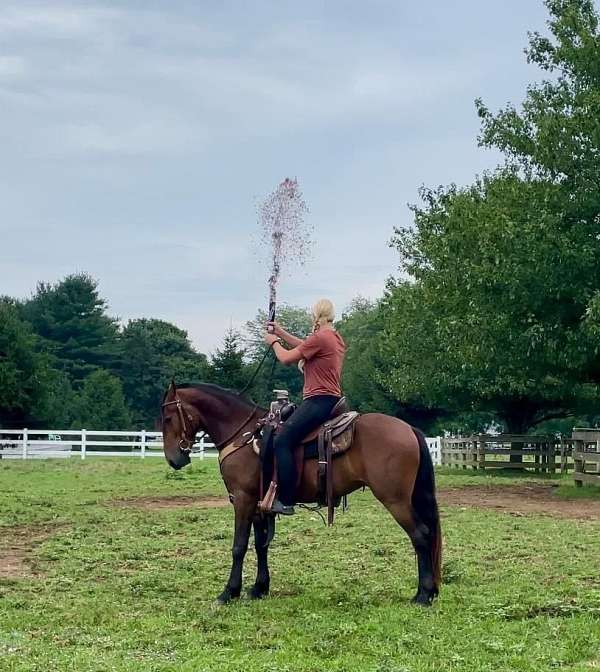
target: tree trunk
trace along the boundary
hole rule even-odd
[[[535,412],[530,410],[524,404],[520,408],[514,407],[501,416],[505,423],[507,433],[521,435],[526,434],[532,425]],[[510,455],[509,462],[516,464],[522,464],[523,460],[522,455]],[[522,444],[512,443],[510,448],[517,450],[522,448]]]

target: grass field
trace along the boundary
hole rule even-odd
[[[442,504],[445,582],[439,601],[429,610],[410,605],[416,582],[415,560],[408,540],[369,492],[352,494],[350,511],[337,517],[336,527],[327,530],[315,514],[306,512],[281,522],[271,554],[272,595],[261,603],[242,600],[221,609],[212,602],[226,581],[230,560],[232,512],[229,506],[205,508],[198,502],[177,507],[157,506],[159,497],[222,496],[224,492],[215,461],[204,461],[176,474],[159,460],[96,459],[87,461],[0,461],[0,592],[0,671],[178,671],[374,671],[388,672],[432,670],[600,670],[600,519],[581,520]],[[523,483],[522,479],[440,474],[437,483],[443,488],[492,486],[497,489]],[[573,496],[600,497],[592,488],[576,493],[567,480],[558,488],[557,501]],[[247,586],[253,581],[254,555],[249,551],[245,574]]]

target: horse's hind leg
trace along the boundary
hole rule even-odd
[[[412,602],[428,606],[432,603],[437,594],[435,587],[431,550],[431,536],[426,526],[419,521],[414,512],[410,501],[398,500],[387,501],[381,500],[384,505],[405,531],[411,540],[417,556],[418,574],[418,588]]]
[[[236,493],[234,499],[235,521],[235,528],[233,545],[232,550],[232,566],[229,578],[224,590],[216,600],[223,605],[240,596],[242,583],[242,574],[243,564],[248,545],[249,538],[252,521],[256,507],[256,499],[242,493]]]
[[[268,522],[265,517],[255,518],[253,523],[255,544],[257,559],[257,574],[254,586],[249,590],[248,594],[251,599],[259,599],[269,594],[270,580],[268,562]]]

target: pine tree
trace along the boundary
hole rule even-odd
[[[211,358],[210,365],[210,371],[211,381],[219,385],[239,391],[244,387],[248,379],[247,372],[247,367],[244,361],[245,351],[242,345],[242,336],[238,331],[230,327],[227,331],[224,338],[222,347],[217,349]]]

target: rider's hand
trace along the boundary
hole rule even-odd
[[[280,325],[275,321],[269,321],[267,324],[267,331],[272,334],[276,335],[277,337],[281,337],[282,335],[282,329]]]
[[[266,343],[270,346],[271,346],[276,342],[278,342],[279,338],[274,333],[270,333],[266,332],[263,337],[265,342]]]

